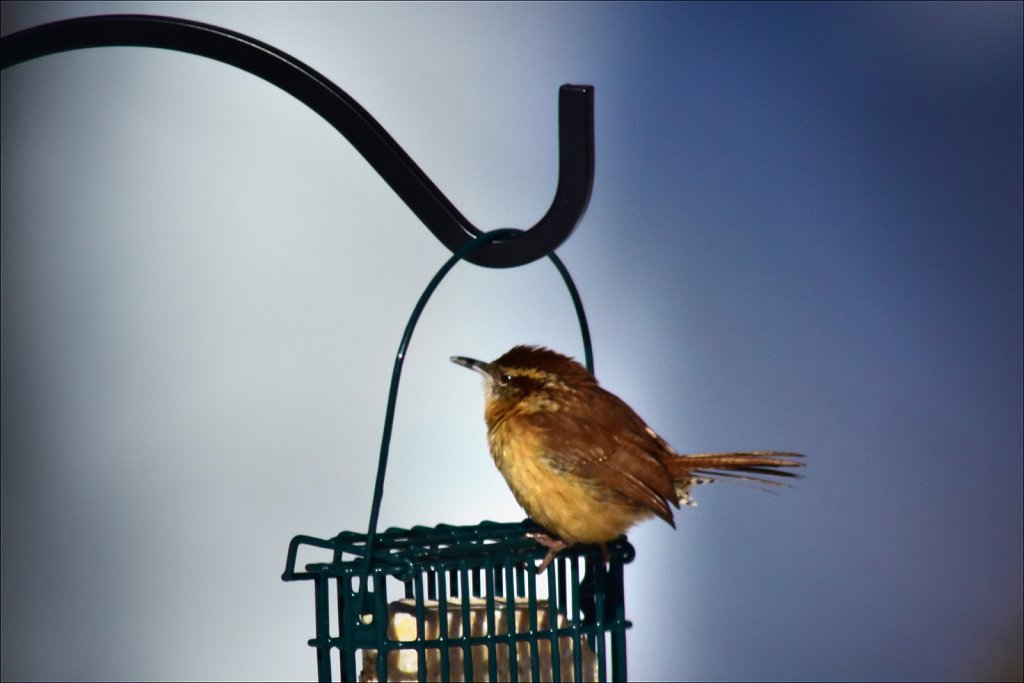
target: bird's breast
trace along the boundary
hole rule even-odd
[[[519,503],[533,520],[567,543],[601,543],[615,539],[639,520],[649,517],[650,513],[597,482],[558,466],[558,458],[550,442],[552,436],[527,424],[518,424],[514,417],[494,425],[488,432],[489,446],[496,465]]]

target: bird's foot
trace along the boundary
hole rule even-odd
[[[541,532],[530,532],[525,535],[535,541],[548,548],[548,552],[537,569],[537,574],[543,573],[559,552],[566,548],[567,544],[563,541],[548,534]]]

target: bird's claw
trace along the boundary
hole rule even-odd
[[[539,543],[548,549],[548,553],[538,567],[536,573],[539,574],[543,573],[559,552],[566,548],[567,544],[563,541],[543,532],[529,532],[525,536]]]

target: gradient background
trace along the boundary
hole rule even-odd
[[[194,18],[250,34],[299,58],[344,88],[371,112],[473,222],[484,228],[531,225],[546,211],[556,182],[556,89],[564,81],[596,85],[597,174],[590,211],[560,252],[577,281],[592,324],[597,374],[680,450],[787,449],[808,453],[807,479],[777,497],[719,484],[698,491],[699,508],[683,510],[678,531],[651,521],[630,535],[639,555],[626,575],[632,679],[941,679],[1021,675],[1022,555],[1022,4],[353,4],[3,3],[3,33],[67,16],[141,11]],[[447,253],[336,131],[291,98],[247,73],[191,55],[135,48],[106,48],[48,57],[7,70],[2,76],[2,677],[6,679],[313,679],[313,590],[279,580],[291,536],[365,529],[391,367],[406,317]],[[381,526],[522,519],[487,453],[478,379],[447,361],[453,353],[492,359],[517,342],[542,343],[580,357],[582,349],[568,296],[549,262],[508,271],[459,265],[437,291],[413,339],[399,401]]]

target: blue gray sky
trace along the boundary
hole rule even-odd
[[[556,183],[556,88],[565,81],[596,86],[596,178],[589,212],[559,253],[575,277],[591,320],[597,375],[681,451],[784,449],[807,453],[806,478],[778,497],[720,483],[701,489],[675,530],[652,520],[630,534],[639,554],[626,573],[630,676],[636,680],[944,680],[1020,672],[1022,600],[1022,3],[565,4],[4,3],[3,34],[59,18],[120,11],[190,17],[252,35],[301,59],[349,92],[374,115],[468,217],[483,228],[530,226],[546,211]],[[414,302],[447,253],[338,133],[290,97],[246,73],[194,56],[135,48],[107,48],[53,56],[5,70],[2,77],[2,675],[4,679],[287,679],[315,677],[312,591],[279,580],[291,536],[365,529],[393,356]],[[399,400],[381,526],[516,520],[523,516],[487,455],[478,379],[447,361],[453,353],[488,359],[523,341],[583,354],[569,298],[549,262],[508,270],[459,265],[438,289],[413,337]]]

